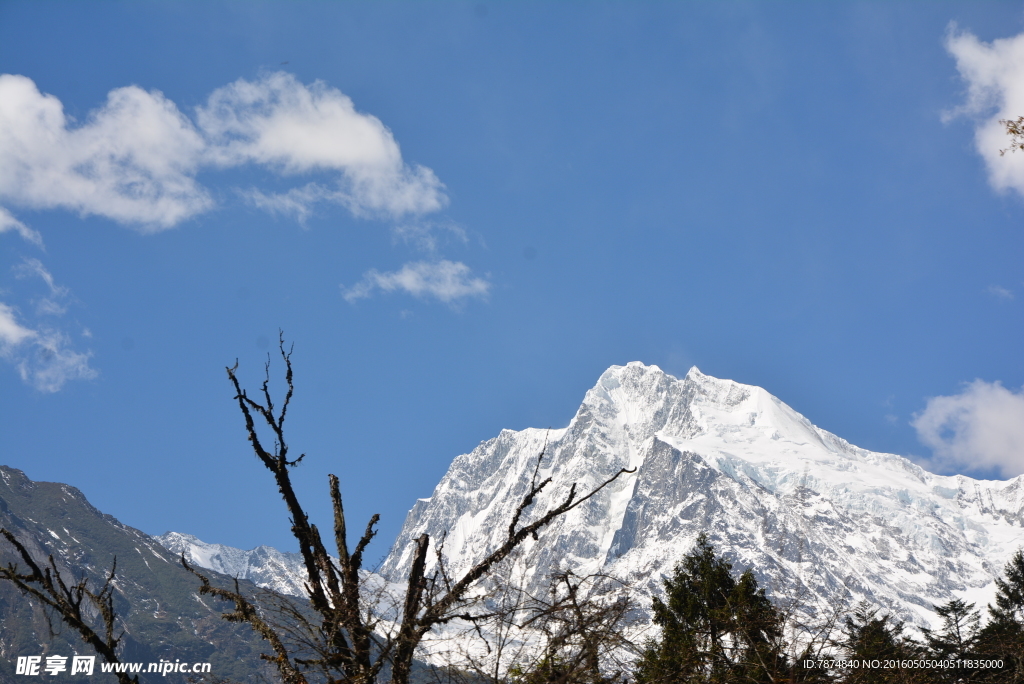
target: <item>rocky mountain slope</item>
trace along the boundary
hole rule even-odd
[[[52,554],[66,582],[88,577],[91,589],[98,590],[116,557],[115,606],[125,633],[122,661],[151,663],[164,659],[211,663],[211,674],[235,682],[262,682],[265,666],[258,657],[265,647],[248,626],[229,623],[220,616],[232,606],[197,594],[199,581],[182,567],[177,556],[140,531],[127,526],[91,506],[79,490],[66,484],[30,481],[20,470],[0,466],[0,526],[14,533],[39,563]],[[8,582],[0,582],[0,681],[15,681],[14,665],[18,656],[47,655],[95,655],[79,636],[56,620],[50,623],[42,611]],[[12,545],[0,538],[0,563],[24,566]],[[172,673],[165,676],[141,674],[140,681],[184,684],[186,676]],[[87,682],[104,678],[98,674],[91,677],[60,675],[62,682]],[[212,582],[231,587],[229,577],[210,573]],[[243,581],[245,591],[256,592],[256,587]],[[50,635],[51,623],[56,635]]]

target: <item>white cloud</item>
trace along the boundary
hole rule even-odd
[[[69,348],[70,341],[66,335],[57,331],[40,331],[33,341],[33,346],[17,361],[17,367],[22,380],[30,384],[40,391],[53,393],[59,391],[67,381],[80,379],[91,379],[97,377],[97,372],[89,366],[90,353],[77,352]]]
[[[22,326],[17,322],[13,308],[1,302],[0,303],[0,355],[5,355],[25,341],[30,339],[35,336],[35,332]]]
[[[211,199],[194,177],[204,142],[191,123],[158,91],[147,92],[133,85],[111,91],[104,106],[90,114],[85,124],[72,128],[60,101],[54,96],[41,94],[32,81],[24,76],[0,75],[0,155],[5,161],[0,167],[0,196],[18,204],[35,208],[64,208],[86,215],[99,215],[153,229],[169,227],[212,206]]]
[[[0,205],[0,233],[8,231],[15,231],[24,239],[35,244],[41,248],[43,244],[41,235],[18,220],[8,211]]]
[[[1024,195],[1024,153],[999,152],[1009,147],[1010,139],[1001,120],[1014,120],[1024,115],[1024,34],[985,43],[969,32],[958,32],[953,29],[947,37],[946,48],[956,60],[958,70],[968,86],[966,102],[952,114],[968,114],[978,118],[975,135],[976,148],[985,161],[988,171],[990,184],[997,190],[1013,189]]]
[[[378,289],[388,292],[401,291],[420,298],[432,297],[446,303],[452,304],[469,297],[486,297],[491,283],[481,278],[471,277],[471,269],[463,263],[441,260],[436,262],[413,262],[405,264],[400,271],[381,273],[375,270],[368,271],[361,282],[350,288],[342,288],[344,298],[350,302],[369,297]]]
[[[47,324],[33,325],[18,321],[16,308],[0,302],[0,358],[12,364],[25,382],[44,392],[55,392],[60,390],[67,381],[78,379],[89,379],[96,376],[96,371],[89,366],[90,353],[78,352],[71,348],[71,341],[65,333]],[[40,260],[32,258],[26,258],[13,269],[17,278],[39,278],[47,287],[48,295],[35,300],[36,315],[61,316],[67,311],[63,302],[71,295],[67,288],[58,284]]]
[[[324,171],[337,172],[337,188],[304,198],[293,196],[291,200],[309,202],[316,198],[339,203],[358,215],[384,214],[392,217],[436,211],[446,204],[443,186],[429,168],[404,164],[398,144],[389,129],[373,115],[357,112],[351,99],[320,81],[306,87],[290,74],[276,71],[256,81],[239,80],[212,93],[206,105],[197,109],[197,122],[210,141],[206,156],[215,163],[228,166],[256,163],[290,174]]]
[[[933,449],[933,463],[942,468],[954,470],[996,468],[1007,478],[1024,472],[1024,392],[1011,392],[998,382],[992,383],[975,380],[959,395],[934,397],[928,400],[925,410],[912,421],[921,441]]]
[[[0,357],[14,365],[23,381],[44,392],[57,392],[68,380],[94,378],[98,373],[88,365],[91,354],[78,352],[69,348],[69,341],[66,335],[54,330],[32,330],[20,324],[12,307],[0,302]]]
[[[315,183],[310,183],[298,188],[293,188],[283,193],[265,193],[257,189],[250,189],[242,194],[253,206],[273,214],[290,215],[303,226],[318,202],[329,200],[332,194],[331,190]]]
[[[285,176],[326,172],[330,178],[329,186],[309,185],[274,195],[254,190],[248,194],[257,206],[306,216],[317,202],[334,202],[361,216],[397,217],[435,212],[447,203],[442,184],[428,167],[406,165],[393,135],[377,117],[356,111],[350,98],[318,81],[306,87],[289,74],[277,72],[252,81],[242,79],[214,91],[192,121],[161,93],[130,86],[111,90],[105,104],[79,125],[67,117],[57,97],[41,93],[29,77],[0,74],[0,199],[29,208],[64,208],[85,215],[99,215],[149,231],[167,229],[214,206],[210,193],[195,178],[202,168],[259,165]],[[30,240],[34,233],[0,207],[0,231],[14,229]]]

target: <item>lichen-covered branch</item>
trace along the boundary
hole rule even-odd
[[[51,554],[45,567],[41,567],[12,532],[0,527],[0,533],[17,551],[30,572],[22,573],[15,564],[9,562],[6,567],[0,567],[0,580],[9,581],[25,594],[54,611],[61,621],[78,632],[84,642],[88,643],[107,663],[120,663],[116,653],[123,633],[115,636],[116,616],[113,605],[113,585],[116,569],[116,559],[103,585],[97,593],[89,589],[86,577],[69,586],[64,580]],[[83,602],[87,600],[99,613],[103,621],[103,638],[96,632],[83,612]],[[119,672],[117,676],[119,684],[138,684],[138,678]]]

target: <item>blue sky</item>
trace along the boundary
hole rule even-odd
[[[243,380],[255,388],[279,328],[295,346],[296,395],[290,420],[291,448],[309,454],[296,476],[313,516],[327,523],[326,473],[337,472],[353,519],[381,512],[381,556],[416,498],[428,496],[452,459],[505,428],[565,426],[603,369],[637,359],[681,376],[692,364],[711,375],[763,386],[818,425],[866,448],[911,456],[938,472],[1007,477],[1024,471],[1024,316],[1024,154],[1000,156],[999,118],[1024,115],[1024,5],[1017,3],[1,3],[0,8],[0,311],[0,440],[4,461],[36,479],[71,482],[102,510],[151,534],[174,530],[245,548],[265,543],[292,549],[282,503],[249,449],[223,368],[238,359]]]

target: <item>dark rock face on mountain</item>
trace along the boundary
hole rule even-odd
[[[79,490],[65,484],[31,481],[19,470],[0,466],[0,525],[13,533],[40,564],[51,554],[66,581],[87,577],[91,588],[99,589],[116,558],[115,607],[124,631],[122,662],[150,662],[162,660],[211,663],[211,674],[235,682],[260,682],[266,667],[258,656],[265,646],[247,625],[236,625],[221,619],[221,612],[232,606],[196,593],[200,582],[183,568],[177,556],[140,531],[127,526],[91,506]],[[8,582],[0,582],[0,681],[15,682],[16,657],[38,655],[94,655],[93,650],[57,618],[49,620],[42,609]],[[91,682],[112,680],[112,675],[99,675],[99,657],[93,677],[70,676],[66,671],[59,676],[61,682]],[[12,545],[0,539],[0,564],[14,563],[25,568]],[[141,682],[185,683],[187,677],[171,673],[166,676],[141,674]],[[231,578],[207,572],[216,584],[230,586]],[[246,591],[257,592],[257,588],[245,582]]]

